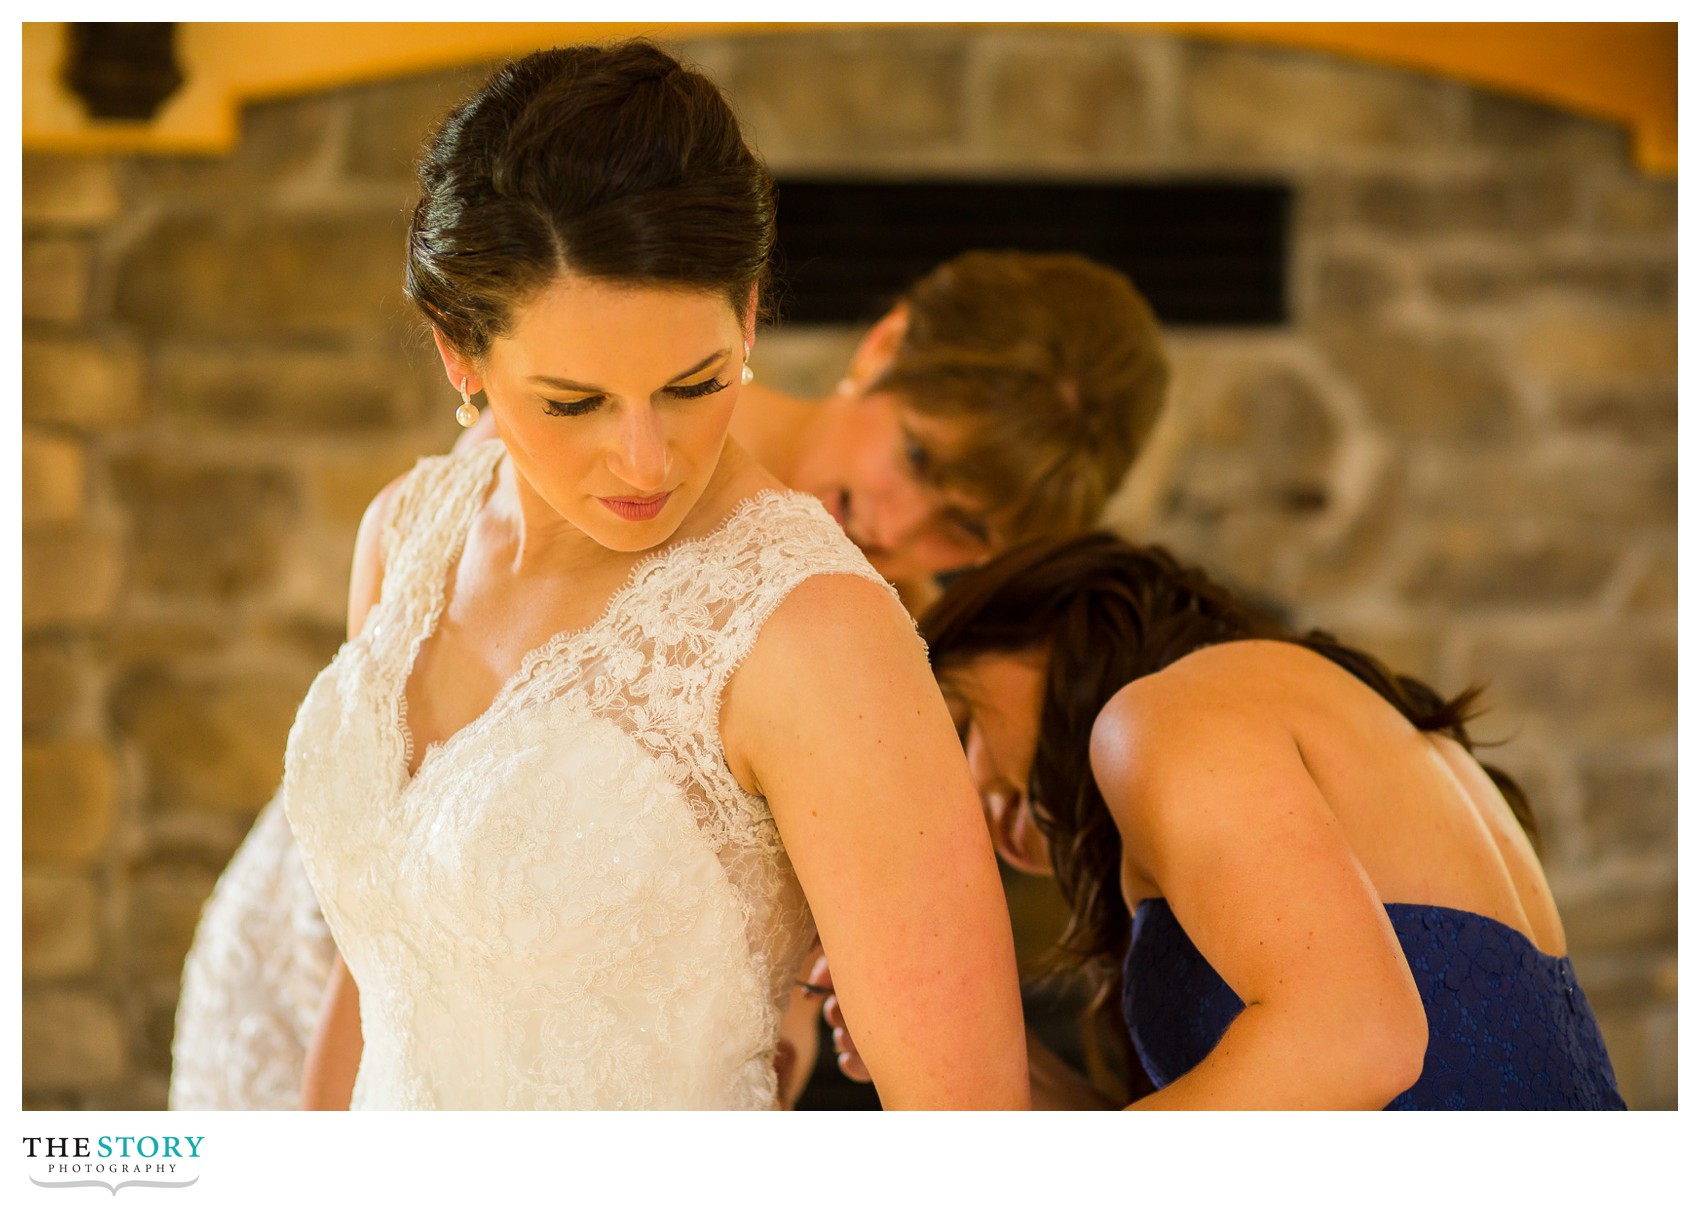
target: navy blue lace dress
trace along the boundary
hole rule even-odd
[[[1420,1079],[1387,1106],[1389,1110],[1456,1109],[1625,1109],[1598,1026],[1568,958],[1544,954],[1520,933],[1491,919],[1459,910],[1410,903],[1385,906],[1408,961],[1428,1015],[1429,1042]],[[1122,1009],[1143,1066],[1159,1090],[1189,1071],[1205,1057],[1245,1005],[1189,940],[1164,899],[1152,899],[1137,906],[1124,973]]]

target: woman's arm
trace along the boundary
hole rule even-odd
[[[1294,737],[1273,711],[1250,700],[1250,683],[1230,688],[1157,676],[1126,687],[1103,710],[1092,733],[1092,770],[1122,834],[1126,854],[1163,894],[1190,940],[1246,1005],[1208,1056],[1183,1078],[1134,1104],[1135,1108],[1381,1108],[1419,1079],[1427,1042],[1427,1018],[1408,965],[1380,900],[1308,770]]]
[[[1120,1103],[1111,1100],[1046,1046],[1029,1028],[1026,1033],[1032,1110],[1112,1110],[1120,1108]],[[835,997],[827,996],[824,1007],[824,1017],[833,1028],[834,1045],[838,1050],[837,1063],[841,1072],[853,1081],[868,1082],[870,1078]],[[831,975],[824,962],[815,969],[812,982],[831,989]]]
[[[886,589],[859,578],[827,575],[804,582],[777,610],[727,692],[721,728],[734,775],[766,797],[815,918],[844,1015],[854,1026],[857,1047],[886,1108],[1028,1106],[1026,1059],[1012,935],[993,853],[954,727],[908,618]]]
[[[345,1110],[349,1108],[363,1048],[363,1040],[360,1023],[358,990],[340,955],[335,957],[318,1023],[307,1051],[301,1100],[301,1110]]]
[[[301,1108],[307,1110],[348,1108],[363,1046],[359,1015],[358,989],[339,952],[335,957],[316,1029],[307,1049],[303,1075]],[[347,633],[350,639],[358,635],[372,606],[379,600],[383,574],[382,533],[402,477],[398,477],[377,494],[364,514],[357,535],[350,581]]]

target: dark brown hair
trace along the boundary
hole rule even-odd
[[[1046,650],[1048,655],[1038,741],[1027,792],[1038,826],[1049,843],[1055,873],[1071,912],[1053,966],[1085,969],[1100,1002],[1119,983],[1119,966],[1127,945],[1131,917],[1120,895],[1121,839],[1090,771],[1089,744],[1094,721],[1109,699],[1126,685],[1209,645],[1244,639],[1274,639],[1298,644],[1340,665],[1383,697],[1421,731],[1443,733],[1474,751],[1466,728],[1482,688],[1478,686],[1447,700],[1417,679],[1394,674],[1373,657],[1318,630],[1301,633],[1157,547],[1135,547],[1108,533],[1094,532],[1059,543],[1033,542],[1013,549],[954,581],[920,622],[935,672],[948,688],[951,673],[979,656]],[[1505,772],[1483,765],[1532,840],[1539,840],[1524,792]]]
[[[934,479],[991,506],[1000,537],[1007,542],[1072,534],[1093,525],[1147,439],[1161,409],[1169,377],[1159,329],[1151,308],[1126,275],[1079,255],[977,250],[957,256],[926,275],[903,296],[909,322],[890,364],[869,388],[898,393],[907,406],[924,415],[970,422],[962,448],[933,454]]]
[[[644,39],[603,46],[575,46],[536,52],[502,67],[479,91],[448,114],[423,155],[418,174],[421,197],[413,210],[408,239],[406,294],[459,353],[476,359],[507,329],[515,307],[565,271],[619,283],[674,286],[723,292],[740,316],[765,273],[775,234],[772,178],[742,138],[735,116],[715,85]]]

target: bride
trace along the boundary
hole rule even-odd
[[[647,43],[543,51],[508,66],[446,119],[425,159],[408,248],[408,293],[427,318],[467,421],[482,391],[502,440],[422,463],[375,498],[357,538],[346,644],[306,694],[287,748],[283,803],[339,952],[306,1070],[304,1104],[368,1108],[771,1107],[777,1102],[773,1051],[794,968],[818,930],[861,1053],[887,1107],[1026,1106],[1027,1092],[1013,949],[995,866],[952,724],[903,607],[815,498],[789,492],[726,436],[747,364],[773,221],[771,185],[714,85]]]
[[[936,593],[932,574],[974,563],[1023,537],[1070,534],[1090,525],[1143,444],[1160,407],[1167,375],[1161,337],[1149,308],[1126,277],[1078,256],[978,250],[955,257],[922,277],[861,339],[835,392],[821,400],[790,397],[758,382],[741,388],[731,438],[789,486],[819,497],[880,573],[894,583],[913,614]],[[333,948],[282,811],[281,797],[272,798],[210,897],[185,966],[175,1039],[170,1102],[175,1109],[277,1109],[298,1106],[304,1055],[324,992]],[[781,1044],[794,1096],[807,1074],[817,1038],[810,999],[798,997],[788,1044]],[[496,434],[486,408],[456,449]]]

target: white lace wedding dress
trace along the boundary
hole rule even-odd
[[[796,966],[813,936],[812,920],[764,800],[742,791],[727,768],[717,728],[722,691],[773,610],[806,577],[839,572],[883,582],[813,497],[770,490],[745,501],[713,531],[646,556],[595,623],[535,648],[482,716],[425,754],[414,777],[403,690],[417,651],[443,611],[445,581],[504,452],[494,441],[455,456],[423,460],[398,494],[385,537],[383,594],[362,629],[310,687],[288,742],[284,804],[326,918],[360,990],[364,1051],[352,1101],[355,1108],[772,1108],[776,1033]]]
[[[261,812],[209,897],[185,963],[175,1026],[169,1105],[173,1110],[291,1110],[299,1106],[305,1052],[314,1030],[335,950],[283,813],[281,797],[275,797]]]

